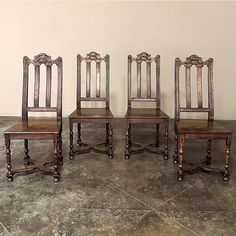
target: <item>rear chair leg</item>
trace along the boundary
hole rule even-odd
[[[156,137],[155,146],[158,147],[159,147],[160,143],[160,128],[159,124],[156,124]]]
[[[24,153],[25,151],[24,163],[25,165],[29,165],[30,164],[29,160],[30,158],[28,153],[29,153],[28,145],[28,141],[26,138],[24,141]]]
[[[69,125],[69,130],[70,128],[69,134],[70,148],[69,152],[69,156],[70,160],[73,160],[74,158],[73,143],[73,124],[70,120]]]
[[[54,170],[53,174],[54,182],[58,182],[60,178],[60,175],[58,171],[59,161],[58,149],[58,145],[59,141],[58,142],[58,137],[55,137],[54,140],[54,168],[53,166]]]
[[[5,139],[6,153],[7,170],[7,174],[6,176],[8,179],[8,181],[13,181],[13,175],[12,171],[11,156],[10,143],[10,139],[8,135],[5,135]]]
[[[183,165],[184,153],[183,149],[184,143],[184,138],[183,136],[179,136],[178,139],[179,139],[178,142],[179,144],[178,151],[179,149],[178,154],[178,168],[179,166],[178,175],[178,180],[181,181],[183,180]]]
[[[230,143],[231,145],[230,141],[231,142],[229,138],[227,138],[226,143],[225,158],[225,166],[223,176],[223,180],[226,182],[230,181],[229,180],[230,175],[229,171],[229,167],[230,153]]]
[[[113,128],[112,123],[109,123],[109,149],[108,158],[111,159],[113,158]]]
[[[178,162],[178,145],[179,147],[178,140],[178,136],[179,135],[175,134],[175,147],[173,159],[173,161],[176,165]]]
[[[211,139],[209,139],[208,142],[207,150],[206,163],[205,161],[206,165],[211,165],[212,158],[211,155]]]
[[[165,128],[165,143],[164,152],[164,156],[163,156],[166,161],[169,157],[168,148],[169,137],[168,132],[168,124]]]
[[[132,145],[132,139],[131,135],[132,129],[131,124],[129,124],[129,132],[128,136],[129,140],[128,139],[129,147],[133,146]]]
[[[109,123],[106,123],[106,133],[105,146],[107,146],[108,148],[109,144]]]
[[[130,137],[129,130],[130,132],[129,127],[129,123],[130,122],[126,121],[126,125],[125,138],[125,159],[129,159],[130,155],[129,148],[130,148],[129,143],[129,135]]]

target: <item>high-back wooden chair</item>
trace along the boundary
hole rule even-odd
[[[222,173],[225,181],[228,181],[229,177],[229,166],[230,148],[232,136],[232,133],[214,121],[214,108],[213,85],[213,59],[211,58],[205,61],[196,55],[188,56],[185,61],[181,61],[178,57],[175,61],[175,143],[176,141],[175,148],[174,162],[179,164],[178,176],[178,180],[182,181],[185,172],[192,173],[199,170],[209,171]],[[184,151],[183,147],[186,140],[195,140],[193,139],[208,140],[206,161],[203,161],[199,166],[193,167],[191,162],[191,168],[187,167],[183,168]],[[226,141],[225,162],[225,168],[222,170],[210,167],[212,158],[211,157],[211,139],[221,139]],[[188,112],[207,113],[208,117],[207,119],[185,119],[181,118],[181,113],[190,113]],[[195,86],[191,86],[192,84],[191,71],[196,67],[196,79]],[[205,90],[208,95],[204,97],[208,102],[204,106],[203,85],[207,84],[207,88]],[[195,91],[197,96],[196,105],[193,102],[193,91]],[[207,76],[203,77],[203,69],[207,68]],[[180,71],[182,67],[186,71],[182,77]],[[185,105],[182,105],[181,97],[185,97]],[[185,84],[185,88],[183,91],[180,89],[183,83]],[[207,80],[206,84],[203,79]]]
[[[58,181],[60,176],[59,171],[59,164],[62,164],[63,159],[62,154],[62,141],[61,137],[62,127],[62,58],[59,57],[53,61],[50,56],[42,53],[36,56],[35,56],[33,60],[25,56],[23,60],[23,90],[22,113],[22,121],[13,126],[4,132],[6,150],[7,172],[7,177],[9,181],[13,181],[13,175],[17,173],[26,172],[30,173],[35,171],[40,170],[53,175],[54,181]],[[28,139],[39,140],[53,140],[54,150],[54,156],[53,160],[46,161],[38,160],[32,160],[29,155],[28,144]],[[12,139],[24,139],[25,154],[24,163],[27,166],[24,168],[12,170],[10,143]],[[46,73],[46,87],[45,106],[40,106],[39,98],[40,96],[40,83],[43,79],[40,75],[40,69],[42,72],[43,66],[41,65],[45,65]],[[57,96],[57,102],[56,106],[51,106],[52,82],[52,68],[55,64],[57,68],[57,88],[56,92]],[[33,106],[29,106],[28,100],[30,79],[29,67],[31,63],[34,67],[34,97]],[[45,112],[43,113],[51,112],[55,113],[55,118],[33,118],[28,115],[29,112]]]
[[[169,118],[160,108],[160,57],[158,54],[154,59],[150,55],[145,52],[142,52],[135,58],[130,55],[128,57],[128,108],[127,112],[125,116],[126,124],[126,138],[125,155],[125,159],[129,158],[131,154],[136,154],[144,151],[148,151],[152,153],[159,154],[163,154],[164,159],[168,159],[168,134]],[[147,144],[143,145],[139,143],[132,142],[131,133],[131,124],[141,124],[148,123],[156,125],[156,142],[153,144]],[[133,62],[137,64],[137,71],[136,76],[137,86],[137,90],[136,96],[132,96],[132,89],[133,85],[132,81],[132,66]],[[162,124],[165,126],[165,143],[164,150],[160,150],[159,145],[159,125]],[[144,76],[146,81],[147,91],[145,95],[142,94],[142,86],[141,65],[143,62],[146,66],[146,76]],[[156,108],[133,108],[131,104],[135,102],[140,102],[144,104],[146,102],[151,102],[156,104]],[[156,83],[155,88],[155,95],[152,96],[152,86],[151,80],[153,79],[151,75],[151,66],[155,66],[156,75],[154,79]]]
[[[113,115],[110,109],[110,93],[109,89],[110,77],[110,59],[109,55],[102,57],[98,53],[94,52],[90,52],[84,57],[80,55],[77,55],[77,106],[75,111],[70,114],[69,118],[69,122],[70,134],[69,132],[70,140],[70,148],[69,155],[71,160],[74,159],[74,153],[81,154],[86,153],[92,151],[107,154],[109,158],[113,158],[113,151],[112,147],[113,131],[112,123],[113,119]],[[102,123],[106,125],[106,138],[105,143],[93,144],[86,143],[81,141],[81,123]],[[104,108],[86,108],[82,107],[82,102],[104,102],[105,104]],[[93,96],[91,82],[92,84],[91,68],[92,70],[92,63],[95,63],[96,67],[95,71],[96,77],[95,81],[96,87],[95,96]],[[73,127],[74,123],[77,123],[77,142],[78,146],[76,150],[74,150],[73,143]],[[83,87],[82,78],[82,70],[84,64],[86,68],[85,76],[86,80],[86,85],[85,96],[82,96],[82,85]],[[105,68],[105,96],[102,96],[102,72],[102,66],[106,67]]]

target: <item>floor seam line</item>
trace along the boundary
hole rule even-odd
[[[0,224],[3,228],[5,232],[6,231],[9,236],[11,236],[11,234],[6,228],[0,220]]]
[[[87,169],[83,167],[80,167],[87,171],[99,178],[103,180],[104,181],[117,189],[122,192],[128,195],[137,201],[143,204],[149,208],[150,210],[154,210],[156,208],[151,206],[150,206],[146,203],[140,200],[131,194],[120,188],[112,183],[108,181],[104,178],[102,178],[102,177]]]

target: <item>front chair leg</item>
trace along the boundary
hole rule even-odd
[[[164,152],[164,156],[163,156],[166,161],[169,157],[168,148],[169,137],[168,132],[168,124],[165,128],[165,143]]]
[[[58,182],[60,178],[60,175],[58,171],[59,163],[58,147],[59,141],[58,142],[58,137],[55,137],[54,140],[54,164],[53,168],[54,170],[53,174],[54,182]]]
[[[226,143],[225,158],[225,166],[223,176],[223,180],[227,182],[229,181],[230,174],[229,172],[229,168],[230,152],[230,146],[231,142],[230,138],[227,138]]]
[[[8,135],[5,135],[5,139],[6,153],[7,170],[7,174],[6,176],[8,179],[8,181],[13,181],[13,175],[12,171],[11,156],[10,143],[10,139]]]
[[[62,147],[62,137],[61,133],[59,133],[58,138],[58,150],[59,160],[59,164],[62,165],[63,163]]]
[[[130,148],[129,143],[129,134],[130,136],[129,131],[129,123],[127,119],[126,124],[125,139],[125,159],[129,159],[130,155],[129,148]]]
[[[178,140],[178,136],[179,135],[175,134],[175,147],[173,159],[173,161],[176,165],[178,162],[178,145],[179,147]]]
[[[207,150],[206,163],[205,161],[206,165],[211,165],[212,158],[211,155],[211,139],[209,139],[208,142],[207,146]]]
[[[28,141],[26,138],[24,141],[24,153],[25,151],[24,163],[25,165],[29,165],[30,164],[29,160],[30,158],[28,153],[29,153],[28,145]]]
[[[178,142],[179,144],[178,151],[179,149],[178,154],[178,168],[179,166],[178,175],[178,180],[181,181],[183,180],[183,165],[184,153],[183,149],[184,143],[184,136],[180,135],[179,134],[178,140],[179,138]]]
[[[73,143],[73,124],[70,120],[69,125],[69,130],[70,128],[69,135],[70,147],[68,148],[70,148],[69,152],[69,156],[70,160],[73,160],[74,158]]]
[[[82,145],[81,140],[81,123],[78,123],[77,126],[77,143],[80,147]]]
[[[108,158],[111,159],[113,158],[113,128],[112,123],[113,122],[109,123],[109,149]]]

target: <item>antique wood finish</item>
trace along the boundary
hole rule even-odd
[[[55,182],[59,181],[60,176],[59,171],[59,164],[63,164],[62,147],[62,140],[61,136],[62,128],[62,58],[59,57],[53,61],[50,56],[42,53],[31,59],[25,56],[23,59],[23,79],[22,114],[22,121],[8,129],[4,133],[6,149],[7,173],[7,177],[9,181],[13,181],[13,175],[17,173],[31,173],[40,170],[52,175]],[[29,155],[28,139],[37,140],[52,140],[54,148],[54,155],[52,160],[48,161],[36,160],[32,160]],[[13,169],[11,161],[11,150],[10,148],[11,140],[18,139],[24,140],[25,155],[24,160],[26,167],[18,169]],[[40,82],[41,79],[40,74],[40,68],[43,63],[46,67],[46,86],[45,107],[39,107]],[[29,76],[29,66],[31,64],[35,67],[34,85],[34,103],[33,107],[29,107],[28,102]],[[51,103],[52,66],[55,64],[57,67],[57,106],[52,108]],[[54,112],[57,114],[55,119],[45,118],[33,118],[28,117],[28,112]]]
[[[109,158],[113,158],[113,150],[112,146],[113,134],[113,129],[112,124],[113,120],[113,116],[109,106],[109,92],[110,70],[110,61],[109,54],[102,58],[97,52],[91,52],[84,57],[77,55],[77,107],[75,111],[70,114],[69,119],[69,127],[70,131],[69,133],[70,147],[69,156],[72,161],[76,153],[81,154],[93,151],[101,153],[107,154]],[[81,123],[102,123],[106,125],[106,134],[105,143],[100,143],[94,144],[82,142],[81,135]],[[86,97],[82,97],[81,94],[82,87],[81,80],[81,68],[84,62],[86,66]],[[106,103],[105,108],[82,108],[81,103],[85,101],[104,102]],[[96,67],[95,71],[96,75],[95,81],[96,85],[95,97],[92,97],[91,86],[92,81],[91,74],[91,63],[95,63]],[[105,89],[106,93],[105,97],[102,97],[101,88],[102,88],[101,79],[101,67],[105,65],[105,71],[106,85]],[[73,127],[76,122],[77,124],[77,147],[74,151],[73,134]]]
[[[142,52],[135,58],[130,55],[128,57],[128,109],[125,118],[126,122],[125,143],[126,141],[125,150],[125,159],[129,159],[130,155],[140,153],[146,151],[157,154],[163,154],[164,159],[168,159],[168,136],[169,118],[160,108],[160,57],[159,55],[154,58],[150,55],[145,52]],[[146,144],[134,143],[132,139],[131,129],[133,124],[141,124],[146,123],[155,124],[156,128],[156,132],[155,143],[150,144]],[[137,63],[137,89],[136,96],[131,96],[132,86],[132,63]],[[141,87],[142,83],[141,72],[141,66],[142,62],[146,64],[146,92],[147,90],[146,96],[143,96]],[[153,102],[156,104],[156,108],[132,108],[132,102]],[[151,71],[151,65],[155,65],[156,72],[156,76],[155,81],[156,81],[155,96],[152,98],[151,78],[152,80]],[[164,125],[165,129],[165,140],[164,149],[159,148],[160,141],[159,140],[159,130],[160,124]]]
[[[178,57],[175,61],[175,147],[174,162],[177,163],[179,168],[178,173],[178,180],[183,180],[184,174],[187,173],[193,173],[200,170],[200,171],[215,172],[223,174],[224,181],[228,181],[230,176],[229,171],[230,145],[231,145],[232,133],[214,121],[214,108],[213,85],[213,59],[211,58],[205,61],[196,55],[188,56],[185,61],[181,61]],[[186,140],[197,140],[195,139],[207,140],[207,149],[206,160],[201,162],[200,165],[196,166],[189,162],[184,162],[184,145]],[[211,152],[211,143],[214,139],[226,141],[225,160],[225,165],[224,169],[217,169],[210,166],[212,161]],[[180,68],[181,66],[185,67],[185,89],[186,107],[180,105],[180,83],[182,82],[180,76]],[[182,119],[180,116],[182,112],[203,112],[208,114],[208,119],[204,120],[196,119]],[[207,82],[207,96],[208,102],[207,107],[203,107],[203,67],[206,67],[208,71]],[[197,68],[196,85],[193,89],[191,88],[191,68],[195,66]],[[197,107],[192,106],[192,98],[191,91],[195,91],[193,90],[196,89],[197,99]]]

